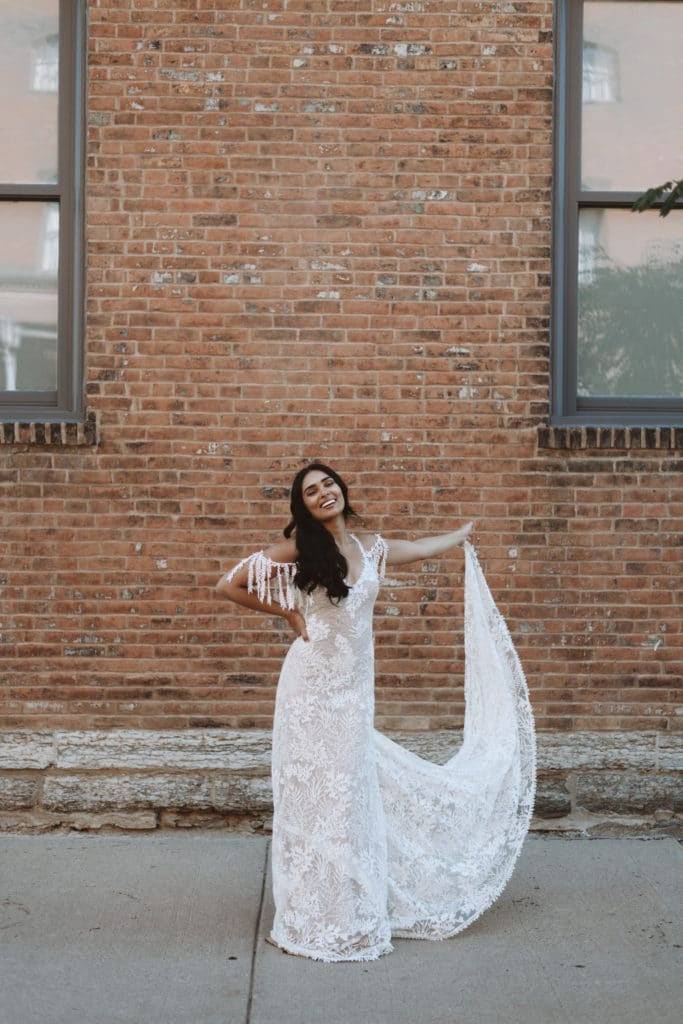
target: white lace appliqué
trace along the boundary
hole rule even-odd
[[[289,595],[283,582],[283,598],[300,600],[310,639],[296,638],[285,655],[278,684],[273,725],[272,777],[273,791],[272,873],[275,914],[270,938],[286,949],[322,962],[373,960],[393,950],[391,938],[447,939],[470,925],[497,899],[512,873],[530,823],[535,797],[536,753],[534,721],[524,674],[506,625],[493,600],[472,545],[465,541],[465,718],[463,744],[443,766],[421,758],[374,728],[374,658],[372,613],[381,582],[386,579],[387,542],[378,534],[370,548],[363,548],[364,567],[347,598],[334,605],[323,590]],[[255,585],[269,593],[263,574],[284,563],[260,564],[255,553]]]

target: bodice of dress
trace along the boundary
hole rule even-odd
[[[361,713],[370,729],[374,707],[374,669],[373,610],[383,576],[387,545],[379,535],[367,550],[358,538],[352,535],[362,552],[362,568],[356,580],[350,584],[348,574],[345,581],[351,590],[347,596],[331,601],[325,589],[319,586],[309,594],[295,588],[295,601],[305,620],[308,641],[299,636],[294,640],[286,656],[283,675],[279,683],[280,702],[287,693],[291,700],[299,689],[306,694],[307,713],[311,713],[311,695],[324,695],[325,707],[331,710],[354,706],[356,713]]]
[[[274,562],[262,550],[249,555],[230,571],[233,576],[242,564],[248,564],[248,591],[255,591],[261,600],[279,603],[282,607],[300,610],[305,621],[308,640],[298,637],[292,642],[285,661],[286,677],[294,659],[301,671],[300,676],[316,692],[347,692],[351,698],[363,703],[369,716],[374,710],[374,692],[373,609],[382,582],[385,578],[388,547],[386,540],[378,534],[367,549],[353,532],[351,537],[362,552],[362,568],[356,580],[350,584],[348,574],[345,581],[351,590],[347,596],[331,601],[325,588],[319,585],[310,594],[301,590],[293,583],[297,570],[296,562]],[[280,691],[288,690],[281,680]]]
[[[363,561],[362,569],[355,583],[349,583],[348,574],[345,581],[351,590],[348,596],[338,601],[330,601],[325,588],[318,586],[310,595],[302,591],[293,583],[298,568],[296,562],[274,562],[261,550],[244,557],[226,577],[229,581],[244,564],[248,566],[248,591],[257,593],[260,600],[271,603],[275,601],[284,608],[301,610],[308,625],[310,615],[314,619],[312,628],[322,630],[324,625],[337,621],[337,628],[346,628],[349,620],[357,619],[363,610],[371,612],[381,583],[385,579],[388,544],[380,534],[376,534],[373,542],[367,549],[354,533],[349,534],[361,550]]]
[[[351,591],[346,597],[331,602],[325,589],[319,586],[310,594],[298,591],[297,604],[305,620],[310,643],[320,644],[332,635],[344,635],[351,643],[362,640],[368,642],[367,632],[372,629],[372,613],[381,583],[380,572],[380,561],[387,543],[378,535],[372,546],[367,551],[355,534],[350,535],[358,545],[363,555],[362,569],[356,581],[350,584],[348,574],[345,580]]]

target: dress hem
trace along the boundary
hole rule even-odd
[[[270,937],[280,948],[288,952],[319,961],[328,962],[347,962],[368,961],[378,959],[383,955],[393,952],[394,948],[390,942],[382,946],[376,946],[367,950],[361,950],[357,954],[345,955],[324,954],[317,950],[313,950],[307,947],[281,941],[271,929]]]

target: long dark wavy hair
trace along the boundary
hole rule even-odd
[[[312,470],[319,470],[333,478],[341,490],[344,498],[343,518],[365,528],[365,522],[351,506],[348,499],[348,487],[342,478],[328,465],[317,461],[308,464],[297,472],[292,483],[290,493],[290,508],[292,519],[283,531],[285,537],[289,538],[295,529],[298,554],[296,561],[298,570],[293,583],[304,592],[311,593],[318,585],[326,590],[331,603],[348,595],[351,589],[343,580],[350,570],[347,560],[337,546],[333,536],[323,525],[311,515],[303,499],[302,486],[305,476]]]

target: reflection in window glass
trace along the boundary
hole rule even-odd
[[[596,257],[600,232],[600,223],[603,211],[600,209],[591,208],[584,210],[579,220],[578,271],[579,281],[586,284],[594,282],[596,274]]]
[[[58,163],[58,56],[59,0],[0,0],[0,95],[11,98],[11,102],[3,105],[2,128],[2,146],[0,150],[0,182],[16,184],[50,183],[57,181]]]
[[[584,40],[583,49],[582,103],[616,102],[619,98],[619,67],[618,54],[613,48],[595,44]]]
[[[581,150],[581,188],[588,190],[629,191],[638,192],[680,176],[683,163],[683,132],[681,128],[681,41],[683,37],[683,2],[663,2],[659,0],[586,0],[583,4]]]
[[[51,35],[35,47],[33,53],[33,64],[32,87],[34,91],[57,92],[59,79],[58,72],[59,67],[58,60],[59,52],[57,35]]]
[[[57,257],[59,238],[59,204],[34,201],[0,203],[0,237],[9,241],[0,250],[0,390],[54,390],[57,385],[57,328],[58,324]]]
[[[578,396],[633,397],[683,397],[683,219],[674,212],[664,219],[654,211],[638,214],[626,209],[605,209],[597,212],[589,209],[580,211],[580,250],[584,273],[578,277],[577,392]]]
[[[47,273],[53,275],[57,274],[59,258],[59,205],[54,204],[45,204],[44,210],[45,222],[43,241],[42,270]]]

